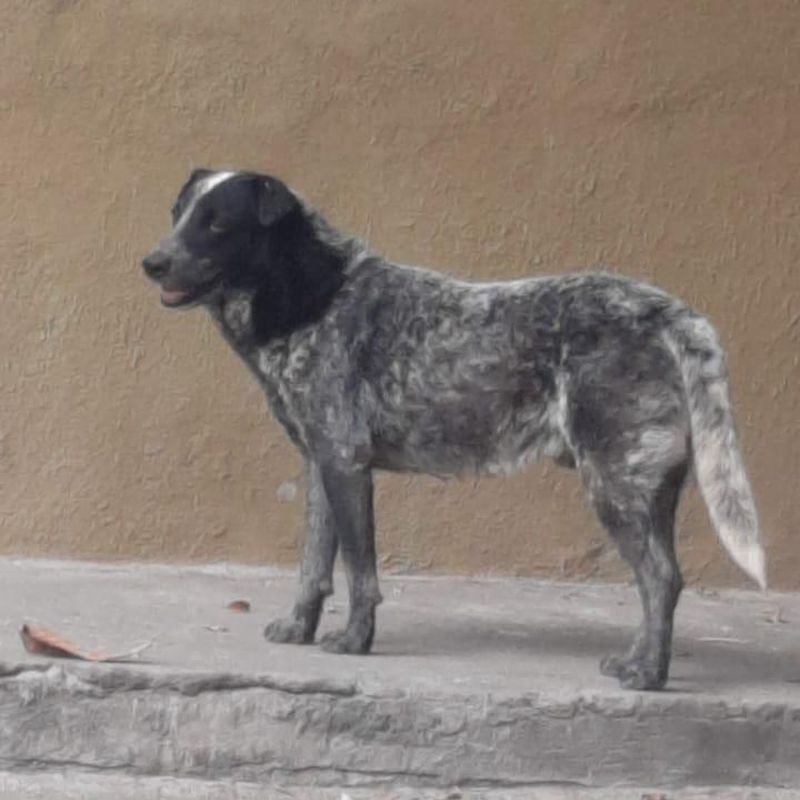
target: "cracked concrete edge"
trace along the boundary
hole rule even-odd
[[[66,660],[16,663],[0,662],[0,682],[38,683],[43,688],[99,697],[113,692],[173,692],[188,696],[195,696],[203,693],[263,689],[300,695],[317,694],[344,697],[356,696],[396,698],[413,697],[437,699],[452,696],[439,692],[420,693],[397,690],[388,691],[360,685],[357,681],[322,678],[301,679],[274,673],[251,674],[227,672],[201,672],[165,669],[140,662],[127,665],[123,662],[99,663]],[[741,701],[725,698],[664,692],[603,692],[591,691],[572,693],[527,692],[523,694],[499,691],[485,694],[497,724],[501,724],[504,714],[516,719],[521,712],[569,720],[582,713],[615,718],[661,716],[668,712],[683,713],[712,720],[759,717],[765,719],[800,719],[800,704],[763,701]]]
[[[347,787],[331,787],[323,788],[269,785],[224,781],[95,775],[77,772],[58,775],[0,773],[0,800],[49,800],[54,797],[64,800],[798,800],[800,791],[789,790],[733,787],[686,788],[664,792],[656,789],[634,788],[581,789],[570,787],[544,785],[519,789],[484,789],[472,790],[453,787],[442,789],[422,789],[398,786],[366,789]]]
[[[330,679],[297,679],[286,676],[267,674],[253,675],[222,672],[194,672],[158,669],[150,672],[141,664],[135,669],[116,663],[97,664],[77,662],[66,664],[55,664],[51,662],[11,664],[0,662],[0,680],[21,680],[38,675],[55,686],[69,690],[69,678],[73,678],[73,691],[80,693],[79,687],[82,683],[85,694],[100,694],[104,692],[171,691],[190,696],[206,692],[233,691],[260,688],[296,694],[322,694],[347,697],[353,695],[359,690],[355,682]]]
[[[286,784],[376,786],[398,783],[431,787],[459,784],[508,790],[548,782],[587,787],[623,785],[731,785],[800,786],[800,710],[780,704],[727,704],[718,700],[664,695],[583,696],[559,698],[535,696],[513,697],[362,693],[349,684],[330,686],[272,678],[183,674],[94,665],[31,664],[5,667],[6,680],[0,680],[0,767],[7,770],[85,769],[94,771],[257,782],[282,781]]]

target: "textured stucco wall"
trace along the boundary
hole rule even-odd
[[[729,350],[741,438],[758,499],[776,585],[800,588],[800,413],[798,409],[800,317],[800,3],[776,0],[518,0],[130,0],[5,0],[0,6],[0,186],[4,200],[0,226],[0,552],[81,557],[293,562],[302,523],[301,467],[250,379],[201,313],[168,314],[139,273],[138,258],[166,227],[172,195],[192,165],[230,165],[268,170],[284,176],[342,226],[366,235],[377,248],[397,259],[449,268],[463,276],[509,277],[604,264],[658,283],[711,314]],[[379,483],[380,546],[384,567],[575,576],[623,574],[610,545],[585,507],[575,475],[544,465],[511,479],[447,484],[425,478],[383,477]],[[694,489],[683,504],[680,550],[689,578],[710,583],[741,581],[716,542]]]

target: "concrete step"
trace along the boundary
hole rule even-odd
[[[360,787],[369,792],[460,787],[460,791],[531,791],[535,788],[612,789],[621,799],[621,787],[727,787],[800,789],[800,596],[738,592],[685,593],[678,616],[673,676],[668,693],[626,693],[596,671],[601,654],[625,647],[638,619],[638,601],[629,587],[560,584],[525,580],[387,577],[374,654],[367,657],[333,656],[314,648],[270,645],[261,638],[263,623],[290,606],[294,579],[278,571],[230,567],[201,569],[152,566],[115,566],[0,560],[0,676],[0,768],[11,771],[87,770],[109,776],[154,776],[288,787]],[[41,623],[88,647],[117,653],[152,639],[146,663],[103,665],[32,657],[23,651],[17,632],[23,622]],[[346,608],[339,600],[324,617],[325,629],[342,623]],[[225,608],[231,599],[248,599],[250,614],[237,614]]]
[[[571,787],[546,786],[506,789],[465,789],[461,788],[431,789],[395,786],[374,788],[331,787],[319,788],[284,785],[269,786],[241,782],[98,775],[90,773],[69,772],[62,774],[0,774],[0,800],[150,800],[798,800],[800,791],[773,789],[730,787],[691,788],[664,791],[656,789],[630,788],[583,789]]]

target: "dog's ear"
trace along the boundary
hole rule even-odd
[[[291,211],[297,206],[297,199],[287,186],[277,179],[270,177],[260,178],[258,185],[258,217],[261,224],[266,227],[272,225]]]

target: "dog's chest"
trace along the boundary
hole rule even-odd
[[[268,344],[255,350],[250,356],[253,370],[266,394],[271,412],[287,431],[292,440],[306,454],[319,453],[320,448],[330,449],[332,455],[349,458],[355,454],[350,451],[358,444],[363,445],[369,437],[359,432],[364,420],[359,421],[355,394],[357,389],[350,377],[346,352],[336,345],[335,336],[327,335],[324,342],[319,342],[320,334],[314,330],[281,342]]]
[[[212,315],[228,343],[248,368],[265,393],[271,413],[286,431],[292,441],[303,453],[307,453],[309,448],[308,417],[308,399],[312,394],[313,377],[312,372],[313,352],[313,342],[302,341],[293,343],[285,339],[273,341],[260,346],[253,343],[250,327],[250,306],[246,299],[228,301],[223,309],[212,309]]]
[[[249,352],[246,359],[266,395],[271,412],[276,419],[286,430],[293,442],[305,452],[309,449],[309,439],[307,421],[309,416],[307,407],[312,384],[307,374],[308,366],[307,353],[290,353],[284,345],[269,345]]]

